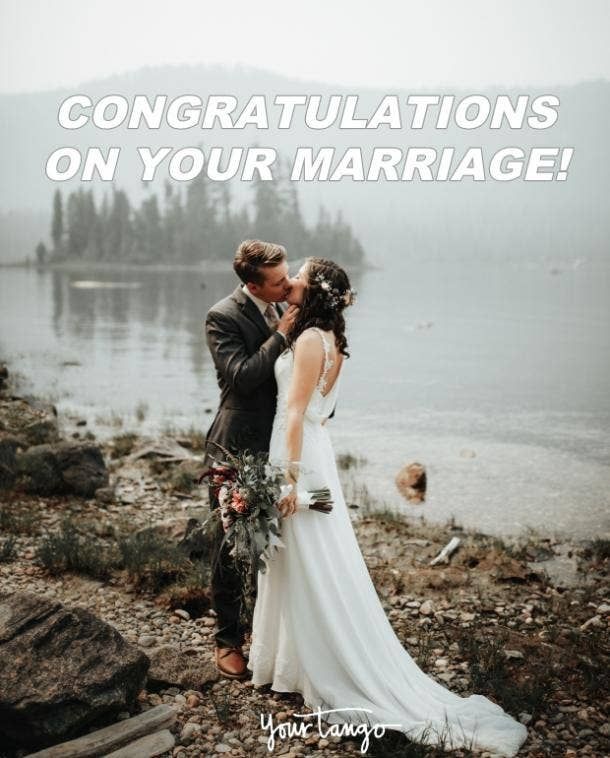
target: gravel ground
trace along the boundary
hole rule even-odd
[[[457,525],[433,526],[419,520],[397,520],[386,514],[373,515],[361,508],[353,511],[354,527],[377,590],[400,641],[426,672],[460,694],[483,693],[493,698],[528,726],[529,737],[519,756],[610,756],[608,677],[608,623],[610,611],[607,543],[562,544],[537,535],[510,546],[485,535],[463,532]],[[177,493],[171,475],[180,464],[172,464],[167,470],[153,457],[134,460],[127,454],[112,460],[112,441],[103,447],[115,493],[107,502],[70,497],[38,497],[12,493],[2,506],[23,519],[15,530],[16,556],[0,566],[0,590],[39,592],[71,606],[86,607],[148,653],[168,644],[202,661],[213,661],[214,612],[208,609],[197,618],[180,608],[169,608],[163,597],[138,590],[124,572],[115,571],[108,580],[100,581],[73,574],[51,575],[38,564],[35,548],[44,534],[57,530],[63,518],[70,515],[80,531],[109,546],[122,534],[166,520],[206,514],[207,504],[202,493]],[[138,697],[141,710],[166,702],[177,709],[176,746],[167,756],[268,756],[267,733],[261,727],[260,714],[272,714],[275,723],[299,723],[294,714],[308,712],[299,693],[280,694],[245,683],[218,678],[193,691],[173,687],[156,692],[143,690]],[[324,737],[315,731],[305,740],[295,737],[278,741],[272,754],[291,756],[335,756],[360,753],[361,738]],[[370,756],[445,755],[440,749],[409,749],[402,737],[391,734],[380,740],[371,737]],[[430,567],[430,561],[454,535],[462,541],[449,563]],[[472,755],[467,751],[454,751],[452,755]]]

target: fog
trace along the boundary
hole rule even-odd
[[[297,8],[277,0],[250,3],[243,0],[224,4],[182,0],[170,4],[156,0],[130,0],[129,4],[118,0],[55,0],[3,0],[0,9],[0,92],[40,91],[60,87],[73,87],[92,80],[149,66],[172,64],[225,64],[261,68],[292,78],[341,86],[396,88],[526,86],[557,85],[610,76],[610,49],[607,43],[610,10],[606,0],[586,0],[580,4],[567,0],[497,0],[491,3],[486,0],[430,0],[426,3],[380,0],[373,5],[362,0],[341,0],[331,3],[315,0]]]

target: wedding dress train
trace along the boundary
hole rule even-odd
[[[447,748],[469,747],[503,756],[515,756],[527,736],[527,729],[486,697],[479,695],[460,697],[424,673],[397,639],[374,587],[360,549],[343,495],[327,426],[322,424],[336,405],[340,375],[325,396],[326,375],[331,365],[329,339],[318,329],[325,346],[326,359],[322,376],[307,408],[304,421],[299,489],[310,490],[325,486],[331,490],[334,507],[329,514],[303,509],[281,520],[281,538],[285,546],[274,552],[265,573],[259,573],[248,666],[254,685],[269,684],[277,692],[301,692],[306,705],[314,710],[353,709],[322,716],[326,724],[391,724],[414,741],[432,745],[444,742]],[[278,400],[270,447],[270,461],[278,463],[286,462],[286,404],[293,363],[293,351],[287,350],[276,360],[275,371],[278,387]]]

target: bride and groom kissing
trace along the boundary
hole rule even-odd
[[[355,301],[347,272],[333,261],[309,256],[294,277],[290,278],[285,247],[260,240],[245,240],[236,250],[233,267],[240,281],[234,292],[209,309],[204,326],[220,389],[220,405],[207,436],[206,463],[214,457],[214,448],[268,454],[269,462],[282,467],[293,491],[279,502],[282,548],[273,554],[264,573],[259,571],[248,660],[242,652],[246,631],[240,620],[241,586],[218,518],[212,553],[212,604],[217,616],[215,660],[219,673],[230,679],[244,679],[251,673],[253,686],[269,684],[275,692],[301,692],[305,705],[316,711],[324,710],[327,724],[384,724],[423,744],[487,750],[503,756],[515,756],[527,736],[527,729],[484,695],[457,696],[421,670],[396,637],[380,601],[363,558],[345,502],[326,421],[334,412],[345,360],[349,355],[343,311]],[[297,491],[329,488],[334,506],[328,515],[297,507]],[[210,490],[211,509],[219,507],[214,492]]]

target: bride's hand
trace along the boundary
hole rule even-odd
[[[296,512],[297,508],[297,495],[293,492],[285,497],[278,503],[278,507],[282,516],[284,517],[292,515]]]

